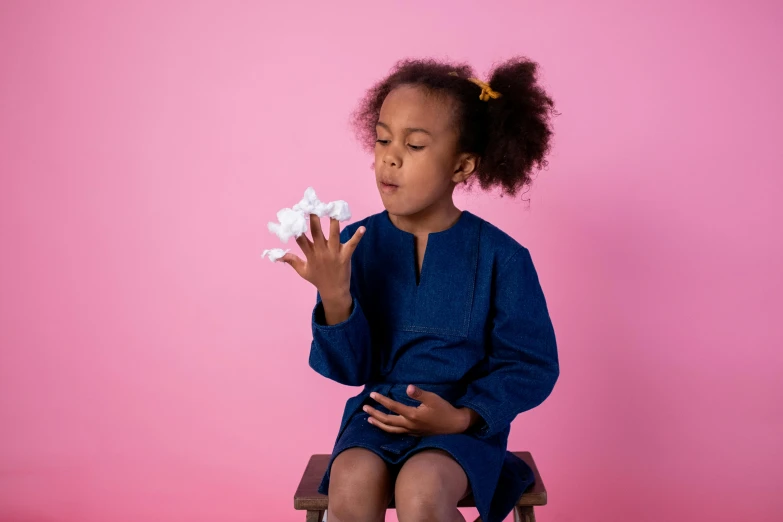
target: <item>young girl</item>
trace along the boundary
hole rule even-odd
[[[361,140],[375,153],[375,179],[386,210],[345,227],[341,233],[338,220],[331,220],[327,238],[317,216],[311,216],[312,241],[304,235],[297,240],[307,261],[289,253],[281,259],[318,290],[311,321],[313,335],[309,363],[315,371],[340,383],[365,388],[347,402],[332,456],[318,491],[329,496],[328,522],[381,522],[392,500],[400,521],[464,521],[456,504],[471,492],[483,522],[501,522],[533,479],[529,466],[506,450],[511,421],[520,413],[539,405],[551,392],[559,374],[555,336],[544,297],[529,251],[492,224],[455,206],[451,195],[458,184],[477,181],[483,189],[499,186],[510,196],[529,183],[532,165],[545,166],[550,144],[553,101],[536,82],[537,64],[522,58],[509,61],[495,68],[487,85],[474,77],[471,67],[428,60],[403,60],[367,94],[354,119]]]

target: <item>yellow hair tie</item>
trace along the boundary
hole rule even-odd
[[[482,101],[487,101],[491,98],[496,99],[502,96],[499,92],[493,90],[488,83],[486,83],[476,78],[472,77],[467,79],[482,88],[479,98]],[[449,75],[459,77],[459,75],[455,72],[450,72]]]

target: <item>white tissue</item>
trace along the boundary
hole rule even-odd
[[[347,204],[344,200],[339,200],[327,203],[321,202],[317,197],[314,188],[310,187],[305,191],[303,199],[300,202],[293,206],[292,210],[304,213],[308,215],[313,214],[323,217],[328,216],[339,221],[344,221],[350,219],[351,215]]]
[[[333,206],[329,213],[330,217],[338,220],[339,221],[345,221],[351,218],[351,214],[347,202],[339,200],[332,202],[328,204]]]
[[[318,199],[313,188],[311,186],[305,190],[304,196],[300,202],[293,206],[293,210],[308,214],[315,214],[323,217],[327,212],[326,205]]]
[[[268,249],[262,253],[262,257],[268,256],[271,262],[275,262],[285,255],[285,254],[291,250],[285,250],[278,248]]]
[[[313,188],[309,187],[305,191],[303,199],[291,208],[285,208],[276,213],[279,223],[269,222],[268,227],[269,231],[277,235],[282,242],[286,243],[292,237],[298,238],[307,231],[309,214],[314,214],[320,217],[329,217],[341,221],[345,221],[351,218],[351,214],[347,202],[340,200],[324,203],[318,199]]]
[[[282,242],[286,243],[292,236],[299,237],[307,231],[307,220],[303,213],[289,208],[285,208],[276,213],[279,223],[269,222],[268,227],[269,231],[277,235]]]

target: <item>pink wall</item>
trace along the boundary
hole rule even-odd
[[[783,13],[780,2],[614,2],[266,2],[250,3],[100,2],[0,2],[0,436],[0,522],[302,521],[292,507],[292,494],[309,453],[330,451],[344,400],[356,390],[324,380],[308,368],[309,316],[315,292],[287,267],[259,258],[262,249],[279,245],[264,227],[280,207],[293,204],[310,183],[324,199],[347,198],[357,218],[381,210],[369,164],[347,130],[347,116],[364,90],[400,57],[432,55],[470,61],[483,74],[494,60],[525,53],[542,63],[542,79],[561,110],[553,155],[525,203],[477,193],[459,196],[460,205],[499,225],[531,249],[549,302],[560,345],[562,378],[548,402],[516,420],[510,446],[533,451],[545,475],[552,503],[538,512],[540,522],[729,521],[782,521],[783,386],[781,242],[783,79],[780,66]]]

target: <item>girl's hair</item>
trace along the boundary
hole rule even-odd
[[[482,190],[500,186],[503,193],[513,196],[532,181],[531,172],[534,165],[544,169],[548,163],[545,158],[550,149],[552,133],[550,114],[558,115],[554,108],[554,102],[536,82],[538,64],[523,57],[515,57],[494,67],[487,82],[493,90],[502,94],[499,98],[483,101],[478,98],[483,88],[468,79],[475,76],[472,68],[465,64],[453,64],[432,59],[407,59],[397,62],[388,76],[370,88],[352,116],[352,124],[363,147],[369,151],[374,149],[376,138],[376,126],[383,101],[393,89],[402,85],[421,86],[436,95],[444,95],[453,102],[453,118],[459,129],[458,152],[476,153],[481,159],[472,180],[477,179]]]

